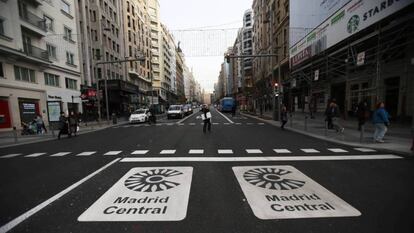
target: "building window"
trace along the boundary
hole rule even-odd
[[[61,0],[61,10],[66,13],[69,14],[70,14],[70,4],[63,0]]]
[[[50,44],[47,44],[47,49],[49,57],[49,58],[56,59],[57,59],[56,52],[56,47]]]
[[[45,85],[57,87],[61,86],[59,84],[59,76],[47,73],[44,73]]]
[[[65,26],[64,29],[64,39],[70,41],[74,42],[73,41],[72,36],[72,29],[69,28]]]
[[[1,19],[0,17],[0,35],[5,35],[4,26],[4,19]]]
[[[77,80],[72,79],[68,78],[65,78],[65,82],[67,90],[68,89],[77,90]]]
[[[74,65],[74,54],[69,52],[66,52],[66,63],[70,65]]]
[[[16,66],[14,66],[15,78],[15,79],[19,81],[23,81],[27,82],[36,83],[35,72],[36,71],[27,68]]]
[[[3,77],[4,79],[3,63],[1,62],[0,62],[0,77]]]
[[[54,29],[54,20],[51,18],[45,15],[44,16],[44,20],[46,25],[47,31],[52,31],[53,33]]]

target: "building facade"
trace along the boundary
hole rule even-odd
[[[21,128],[22,124],[31,122],[37,114],[42,116],[46,124],[57,122],[61,111],[68,113],[69,111],[82,112],[80,87],[81,83],[78,48],[77,29],[75,10],[75,2],[71,0],[60,0],[38,1],[20,0],[18,1],[0,1],[0,8],[0,108],[0,130],[9,130],[13,127]]]

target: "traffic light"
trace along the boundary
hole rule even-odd
[[[280,90],[279,85],[280,84],[276,83],[274,85],[274,92],[275,96],[279,96]]]

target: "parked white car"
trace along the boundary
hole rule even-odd
[[[129,123],[136,123],[147,122],[149,118],[150,112],[149,114],[149,109],[137,109],[139,110],[135,110],[130,116],[129,119]]]
[[[183,106],[181,105],[171,105],[168,110],[167,113],[167,117],[168,119],[175,118],[183,118],[185,114],[184,111]]]

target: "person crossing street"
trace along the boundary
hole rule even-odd
[[[206,133],[206,127],[210,133],[211,131],[211,113],[207,106],[208,105],[203,105],[202,109],[201,110],[202,114],[201,116],[204,123],[203,128],[203,133]]]

